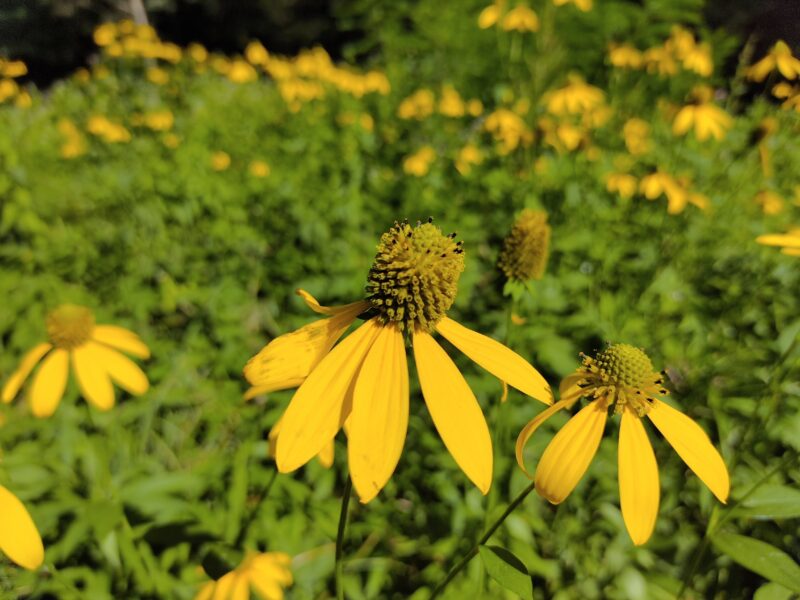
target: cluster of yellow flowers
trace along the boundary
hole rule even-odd
[[[671,76],[677,74],[680,66],[686,71],[691,71],[703,77],[711,76],[714,67],[710,44],[706,42],[698,43],[692,33],[679,25],[674,25],[670,37],[662,44],[642,51],[628,44],[618,45],[612,45],[609,49],[609,61],[613,66],[623,69],[644,69],[648,72],[664,76]]]
[[[95,44],[102,49],[105,54],[111,57],[133,57],[162,60],[174,64],[178,63],[182,57],[182,49],[175,44],[161,41],[156,32],[149,24],[137,24],[130,20],[124,20],[116,23],[110,22],[102,24],[95,29],[93,36]]]
[[[108,143],[125,143],[131,141],[131,136],[130,132],[125,126],[113,121],[102,115],[91,115],[86,126],[88,132]]]
[[[605,96],[602,90],[589,84],[577,73],[569,73],[566,84],[545,94],[543,99],[547,112],[550,116],[540,117],[538,124],[543,133],[543,140],[559,152],[574,151],[580,147],[584,149],[588,158],[592,159],[596,154],[595,149],[591,147],[589,135],[590,131],[605,124],[611,116],[611,110],[605,103]]]
[[[399,103],[397,111],[398,117],[405,120],[423,120],[433,115],[436,111],[444,117],[458,118],[466,116],[477,117],[483,113],[483,103],[477,99],[464,100],[457,90],[450,83],[442,86],[439,102],[437,106],[435,93],[431,90],[426,88],[418,89]]]
[[[792,81],[800,78],[800,60],[793,55],[790,48],[783,40],[779,40],[763,58],[748,68],[747,73],[748,78],[757,82],[763,82],[772,72],[777,72],[787,80]],[[772,94],[777,98],[783,100],[783,108],[800,112],[800,86],[790,84],[784,81],[776,84],[772,89]]]
[[[492,4],[484,8],[478,16],[478,25],[482,30],[495,26],[504,31],[529,32],[537,32],[540,27],[540,20],[537,13],[525,3],[518,3],[512,8],[508,8],[506,0],[495,0]],[[593,8],[593,0],[553,0],[554,6],[563,6],[572,3],[579,11],[588,12]]]
[[[27,67],[23,61],[17,60],[8,60],[0,57],[0,105],[13,99],[17,106],[24,107],[30,106],[32,100],[28,91],[20,87],[16,80],[17,79],[26,75],[28,71]]]

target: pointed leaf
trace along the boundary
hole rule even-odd
[[[741,565],[769,580],[779,584],[795,592],[800,594],[800,566],[786,553],[770,544],[750,537],[729,533],[717,533],[712,536],[712,543],[722,552]]]
[[[482,561],[489,575],[502,586],[526,600],[533,600],[533,582],[531,577],[522,561],[509,551],[501,547],[482,545],[479,550]]]

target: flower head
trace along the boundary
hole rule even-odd
[[[535,11],[528,7],[520,4],[506,13],[501,22],[502,29],[506,31],[531,32],[535,32],[539,30],[540,25],[538,16]]]
[[[786,234],[764,234],[755,239],[757,243],[764,245],[782,247],[782,253],[793,256],[800,256],[800,227],[790,229]]]
[[[609,48],[608,54],[610,63],[615,67],[620,68],[633,69],[637,69],[641,67],[643,63],[643,56],[641,51],[630,45],[614,45]]]
[[[573,73],[569,75],[567,84],[560,88],[550,92],[545,96],[545,100],[548,112],[555,115],[578,114],[595,109],[604,103],[604,94],[602,90],[585,82],[581,76]]]
[[[547,222],[548,216],[546,212],[527,209],[522,212],[513,225],[511,230],[504,240],[504,246],[501,252],[498,264],[508,279],[523,281],[542,279],[548,259],[551,228]]]
[[[694,91],[695,101],[683,107],[677,114],[673,123],[673,134],[684,136],[689,130],[693,129],[698,140],[704,141],[711,137],[717,140],[723,139],[727,131],[732,126],[733,121],[730,115],[722,109],[710,102],[711,90],[705,86],[701,86]]]
[[[210,581],[203,586],[195,597],[195,600],[239,600],[250,597],[251,590],[264,600],[282,600],[284,596],[284,588],[291,586],[294,581],[289,567],[291,560],[289,555],[279,552],[269,552],[267,553],[249,553],[238,567],[224,575],[215,581]]]
[[[20,500],[5,487],[0,486],[0,549],[10,560],[27,569],[34,570],[42,564],[44,557],[44,551],[42,541],[38,531],[29,513]]]
[[[150,355],[149,349],[135,334],[126,329],[110,325],[97,325],[91,311],[85,307],[65,303],[52,311],[46,318],[46,330],[51,341],[39,344],[28,352],[2,389],[2,402],[7,403],[12,401],[36,366],[41,363],[29,392],[29,400],[33,414],[38,417],[47,417],[53,414],[61,400],[66,387],[70,361],[82,393],[91,404],[100,410],[108,410],[116,403],[112,380],[133,395],[142,395],[149,389],[149,383],[146,376],[136,364],[119,352],[120,351],[145,359]]]
[[[606,189],[610,192],[619,194],[619,196],[625,199],[632,197],[637,188],[637,179],[632,175],[624,173],[611,173],[606,176]]]
[[[367,299],[339,307],[323,307],[306,292],[301,292],[310,308],[328,316],[272,341],[247,365],[245,375],[254,386],[247,396],[279,389],[298,387],[280,423],[275,452],[277,467],[283,473],[294,471],[326,448],[347,421],[348,464],[353,484],[362,502],[368,502],[380,492],[395,469],[405,441],[409,410],[409,382],[405,340],[411,341],[423,396],[438,432],[458,465],[483,493],[487,493],[492,479],[492,443],[480,406],[457,367],[431,335],[438,332],[479,365],[522,392],[549,404],[552,396],[544,378],[520,356],[497,342],[463,326],[445,315],[455,299],[458,280],[464,266],[464,250],[453,234],[445,235],[430,221],[414,225],[398,221],[382,236],[366,286]],[[337,345],[338,340],[359,316],[367,320]]]
[[[766,56],[756,63],[751,66],[747,71],[747,75],[751,80],[759,82],[763,81],[772,71],[777,70],[787,79],[792,80],[800,77],[800,60],[793,56],[790,48],[783,40],[779,40],[772,48]]]
[[[654,527],[659,505],[659,488],[658,469],[652,447],[642,422],[646,415],[689,467],[722,503],[726,503],[729,492],[729,475],[722,458],[702,429],[690,418],[658,398],[669,394],[664,387],[663,373],[655,373],[651,360],[643,350],[627,344],[614,344],[597,353],[594,358],[585,356],[581,367],[564,379],[560,387],[561,399],[538,415],[523,428],[517,440],[516,455],[519,466],[527,473],[523,455],[524,447],[537,428],[552,415],[564,408],[570,408],[583,397],[590,402],[563,426],[547,447],[540,460],[533,478],[538,493],[555,505],[564,501],[582,478],[597,450],[610,412],[621,417],[618,450],[619,487],[622,512],[626,527],[634,543],[641,546],[649,539]]]

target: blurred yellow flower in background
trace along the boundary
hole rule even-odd
[[[211,156],[210,163],[213,170],[219,172],[227,170],[230,166],[231,162],[231,158],[229,154],[223,151],[215,151]]]
[[[264,66],[268,64],[270,56],[267,50],[260,41],[250,41],[246,47],[244,52],[246,60],[253,65]]]
[[[640,181],[639,190],[648,200],[654,200],[663,195],[667,196],[668,204],[667,213],[672,214],[682,213],[688,204],[692,204],[703,210],[709,208],[709,201],[705,196],[688,190],[685,185],[668,174],[661,171],[656,171],[645,176]]]
[[[414,119],[421,120],[429,116],[433,113],[435,106],[435,97],[432,91],[428,89],[420,89],[402,101],[398,108],[397,115],[402,119]]]
[[[28,511],[19,499],[5,487],[0,484],[0,550],[13,562],[29,570],[37,569],[42,563],[44,559],[44,549],[40,535]]]
[[[570,3],[575,5],[579,10],[583,12],[587,12],[591,10],[593,6],[593,0],[553,0],[553,4],[557,6],[563,6]]]
[[[785,82],[782,82],[773,86],[772,93],[776,98],[783,99],[782,108],[789,110],[793,110],[800,112],[800,86],[793,86]]]
[[[554,115],[577,114],[596,109],[604,103],[605,99],[604,93],[601,89],[586,83],[582,76],[576,73],[570,73],[566,84],[560,88],[546,93],[543,99],[549,112]]]
[[[204,63],[208,58],[208,52],[206,48],[202,45],[197,43],[191,43],[187,48],[187,54],[194,62],[199,63]]]
[[[465,265],[462,244],[454,241],[455,234],[446,236],[429,221],[413,227],[406,222],[397,223],[383,235],[367,283],[367,300],[341,307],[323,308],[311,297],[305,298],[311,308],[330,317],[273,340],[272,359],[260,366],[272,386],[289,387],[302,380],[282,419],[276,447],[276,462],[280,473],[292,472],[320,453],[347,421],[348,461],[352,481],[362,503],[369,502],[380,492],[396,468],[406,438],[409,408],[409,386],[405,344],[406,335],[411,340],[423,396],[436,428],[453,458],[471,481],[486,495],[492,482],[492,441],[480,405],[456,366],[431,334],[438,332],[471,359],[509,385],[549,405],[552,395],[544,378],[520,356],[499,343],[461,325],[445,316],[456,297],[458,281]],[[370,309],[370,318],[339,344],[334,345],[358,316]]]
[[[559,504],[565,500],[583,477],[599,446],[610,410],[621,415],[618,448],[618,472],[621,508],[627,530],[634,544],[641,545],[648,541],[654,528],[659,506],[659,473],[654,453],[642,421],[646,415],[687,465],[722,503],[727,502],[730,487],[729,474],[722,458],[704,431],[690,418],[657,397],[669,394],[664,387],[663,374],[655,373],[650,359],[642,350],[626,344],[613,344],[593,357],[585,356],[581,367],[562,381],[560,388],[561,399],[531,420],[520,433],[516,445],[516,458],[521,469],[527,474],[523,453],[526,443],[540,425],[561,409],[569,409],[583,397],[591,401],[567,422],[552,439],[539,460],[534,478],[537,492],[553,504]]]
[[[534,10],[524,5],[518,5],[505,14],[501,22],[502,29],[506,31],[529,32],[534,32],[539,30],[540,24],[538,16]]]
[[[756,203],[760,205],[764,214],[771,215],[777,214],[783,211],[785,202],[783,198],[772,190],[762,190],[756,195],[755,199]]]
[[[466,176],[471,172],[473,165],[478,165],[482,163],[484,158],[483,154],[479,148],[473,144],[466,144],[459,152],[455,162],[456,168],[460,174]]]
[[[638,69],[643,65],[644,59],[642,52],[630,45],[625,44],[623,45],[612,45],[608,50],[609,61],[614,67],[623,68]]]
[[[405,158],[403,164],[403,168],[406,173],[414,176],[421,177],[427,174],[433,161],[435,160],[436,154],[434,149],[430,146],[426,145],[413,154]]]
[[[28,74],[28,69],[25,63],[20,60],[6,60],[0,59],[0,74],[5,77],[10,78],[18,78]]]
[[[148,348],[132,331],[112,325],[96,325],[93,313],[87,307],[65,304],[53,310],[46,318],[46,328],[50,341],[36,345],[25,355],[17,369],[8,379],[2,390],[2,401],[7,404],[14,399],[33,370],[41,362],[28,394],[31,410],[36,417],[48,417],[54,413],[63,396],[67,384],[70,361],[82,394],[93,406],[104,411],[113,407],[115,398],[112,381],[133,395],[142,395],[149,389],[149,383],[143,371],[120,351],[145,359],[151,355]]]
[[[534,137],[533,133],[525,122],[519,115],[512,111],[505,108],[499,108],[487,116],[484,122],[484,127],[487,132],[491,133],[493,137],[501,146],[500,150],[501,154],[508,154],[520,146],[528,146],[533,142]]]
[[[548,222],[548,215],[545,211],[530,209],[524,209],[517,218],[503,241],[503,246],[498,261],[498,266],[508,279],[525,282],[535,280],[540,280],[544,274],[549,256],[549,249],[551,234],[551,228]]]
[[[627,149],[630,154],[636,156],[646,154],[650,149],[650,141],[649,137],[650,131],[650,125],[644,120],[637,118],[631,118],[623,125],[623,135],[625,144]]]
[[[633,175],[622,173],[610,173],[605,178],[607,190],[612,193],[616,193],[621,197],[625,199],[631,198],[636,192],[638,185],[637,179]]]
[[[169,82],[170,78],[169,73],[165,69],[158,67],[148,67],[146,74],[147,80],[156,85],[165,85]]]
[[[206,583],[195,597],[195,600],[247,600],[251,595],[251,590],[264,600],[282,600],[284,596],[284,588],[291,586],[293,582],[292,574],[290,569],[291,557],[287,554],[280,552],[257,553],[251,552],[244,559],[240,565],[217,580]]]
[[[87,131],[108,143],[128,143],[131,139],[131,134],[123,125],[114,122],[102,115],[92,115],[87,122]]]
[[[249,165],[248,170],[251,175],[258,178],[263,178],[269,176],[271,172],[271,170],[267,162],[263,160],[257,159],[252,161]]]
[[[174,115],[168,108],[163,110],[146,113],[143,118],[143,122],[145,126],[154,131],[166,131],[171,129],[174,124]]]
[[[800,76],[800,60],[793,56],[790,48],[783,40],[779,40],[770,50],[766,56],[759,61],[748,68],[747,73],[748,78],[754,81],[759,82],[763,81],[769,74],[776,70],[787,79],[794,80]]]
[[[724,138],[727,131],[733,124],[733,118],[722,109],[711,103],[712,90],[706,86],[700,86],[693,91],[695,101],[681,108],[673,122],[673,134],[683,136],[693,129],[698,141],[704,141],[712,137],[718,141]]]
[[[782,253],[793,256],[800,256],[800,227],[790,229],[786,234],[765,234],[756,238],[756,242],[763,245],[780,247]]]
[[[466,110],[466,106],[464,101],[456,89],[452,85],[448,84],[443,86],[438,107],[439,113],[445,116],[457,118],[464,116]]]
[[[86,152],[87,148],[86,140],[77,127],[71,120],[64,118],[59,120],[58,127],[59,133],[65,138],[63,143],[60,148],[60,154],[62,158],[69,159],[75,158],[82,155]]]
[[[498,23],[505,5],[505,0],[495,0],[494,3],[484,8],[479,15],[478,20],[478,26],[482,29],[486,29]]]
[[[241,59],[237,58],[231,62],[226,74],[229,80],[235,83],[246,83],[254,81],[258,79],[258,74],[254,67],[249,63]]]

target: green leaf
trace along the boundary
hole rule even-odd
[[[759,587],[756,591],[753,597],[753,600],[792,600],[793,597],[797,598],[792,592],[779,584],[770,582]]]
[[[800,593],[800,568],[790,556],[781,550],[765,542],[745,536],[729,533],[718,533],[712,536],[712,543],[722,552],[744,567],[758,574],[795,592]]]
[[[777,484],[767,484],[762,486],[735,509],[737,515],[748,516],[763,519],[780,519],[800,517],[800,490]]]
[[[489,575],[502,586],[523,598],[533,600],[533,584],[532,579],[525,566],[520,559],[506,549],[496,546],[488,546],[484,545],[479,548],[480,555]]]

